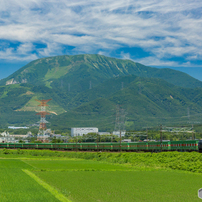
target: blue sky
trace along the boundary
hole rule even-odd
[[[24,65],[33,60],[44,57],[68,54],[72,55],[85,53],[92,54],[100,54],[113,57],[132,60],[150,66],[161,68],[167,67],[186,72],[202,81],[202,0],[196,0],[117,0],[76,0],[72,1],[66,0],[1,0],[0,7],[0,79],[6,77]]]

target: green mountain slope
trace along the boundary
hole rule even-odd
[[[52,129],[62,129],[78,126],[97,126],[103,130],[113,130],[115,124],[116,110],[117,103],[125,110],[127,119],[125,123],[127,129],[132,129],[148,125],[169,124],[183,124],[189,121],[198,121],[202,109],[201,105],[202,97],[202,82],[199,81],[184,73],[169,69],[160,69],[148,67],[129,60],[121,60],[98,55],[79,55],[75,56],[61,56],[39,59],[28,64],[0,82],[0,126],[6,126],[12,124],[18,125],[31,124],[35,123],[40,119],[34,114],[39,111],[38,104],[34,99],[52,99],[48,104],[47,110],[51,115],[46,117],[51,124]],[[190,116],[187,115],[189,110]]]
[[[128,81],[127,86],[123,89],[113,88],[113,86],[117,86],[117,80],[122,79],[127,80],[127,77],[115,79],[110,79],[90,92],[85,94],[86,96],[82,94],[77,95],[77,100],[84,99],[81,103],[86,102],[78,107],[51,119],[52,125],[56,127],[60,124],[63,129],[72,127],[87,126],[96,126],[103,130],[113,130],[115,124],[116,114],[116,104],[120,105],[123,110],[124,108],[127,118],[125,124],[127,130],[136,128],[140,128],[144,126],[150,126],[162,124],[177,125],[186,124],[190,121],[187,115],[187,109],[189,109],[191,121],[198,121],[199,117],[201,117],[202,106],[200,105],[202,98],[198,96],[198,94],[202,95],[202,89],[192,89],[192,94],[190,95],[191,90],[186,88],[177,87],[160,79],[143,78],[132,76],[128,76]],[[106,90],[106,92],[100,91],[101,87]],[[91,98],[95,95],[95,101]],[[83,96],[79,99],[79,95]],[[111,94],[109,92],[111,88]]]
[[[0,81],[0,85],[4,85],[14,83],[27,83],[35,85],[45,85],[50,88],[60,88],[67,91],[76,92],[81,92],[89,88],[91,82],[92,87],[93,87],[106,80],[115,77],[129,75],[135,75],[141,77],[156,78],[160,78],[170,83],[183,87],[195,88],[196,87],[202,87],[202,82],[199,81],[184,73],[177,71],[169,69],[160,69],[148,67],[138,63],[128,60],[124,60],[112,58],[107,57],[99,55],[76,55],[74,56],[59,56],[39,59],[31,62],[14,73],[5,79]]]

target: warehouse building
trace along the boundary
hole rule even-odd
[[[71,128],[71,134],[72,138],[74,136],[82,136],[89,133],[98,133],[98,128],[92,127],[93,128],[87,127],[83,128]]]

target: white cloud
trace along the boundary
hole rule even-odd
[[[158,0],[121,0],[117,1],[111,0],[77,0],[73,1],[67,0],[2,0],[0,10],[0,39],[13,42],[20,42],[21,44],[16,51],[9,49],[0,52],[0,58],[5,57],[5,59],[14,58],[20,60],[39,57],[62,54],[64,45],[75,46],[71,53],[105,53],[110,55],[110,52],[122,47],[139,47],[153,55],[144,59],[143,64],[145,60],[152,63],[147,65],[180,65],[176,62],[166,62],[168,58],[177,57],[183,57],[187,60],[194,60],[197,54],[197,58],[202,58],[202,42],[201,38],[202,28],[202,15],[199,11],[202,6],[202,1],[196,0],[166,0],[162,1]],[[33,43],[40,43],[47,44],[45,48],[36,49]],[[132,58],[132,54],[128,52],[128,56]],[[37,54],[31,52],[36,50]],[[125,52],[123,58],[127,56]]]
[[[121,57],[124,59],[130,59],[131,61],[131,57],[129,53],[127,53],[121,52]]]
[[[2,60],[6,60],[4,59],[8,60],[13,61],[11,60],[22,61],[29,61],[34,60],[38,58],[36,54],[27,54],[27,53],[22,55],[20,50],[19,53],[12,48],[7,48],[6,50],[2,51],[0,51],[0,59]]]
[[[177,67],[180,65],[176,62],[172,61],[164,61],[155,57],[150,56],[148,57],[147,57],[140,59],[135,60],[135,61],[145,65],[152,66],[170,66]]]

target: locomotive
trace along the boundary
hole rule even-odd
[[[202,153],[202,140],[199,140],[198,143],[198,149],[199,153]]]

